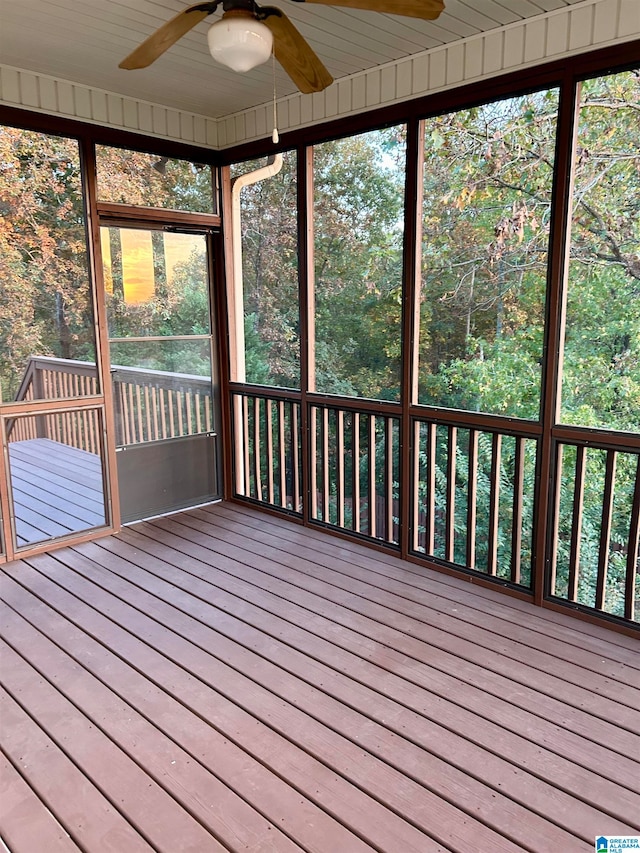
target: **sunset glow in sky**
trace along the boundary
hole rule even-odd
[[[123,278],[125,302],[129,304],[141,304],[153,298],[155,289],[151,231],[128,228],[120,230],[122,251]],[[195,248],[204,252],[205,246],[203,235],[164,233],[164,243],[168,283],[173,280],[176,266],[187,261]],[[113,292],[111,252],[108,228],[101,228],[101,244],[106,288],[107,292]]]

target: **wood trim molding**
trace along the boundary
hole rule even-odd
[[[279,129],[284,132],[355,115],[495,77],[515,70],[530,68],[550,61],[565,59],[600,48],[640,38],[640,17],[637,0],[585,0],[580,3],[470,37],[341,79],[324,91],[309,96],[296,94],[278,101]],[[168,140],[220,150],[270,136],[273,104],[269,103],[217,119],[163,106],[0,64],[0,105],[15,107]]]

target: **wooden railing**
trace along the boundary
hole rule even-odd
[[[634,623],[638,623],[637,592],[639,574],[640,484],[640,438],[603,431],[555,428],[556,463],[551,483],[539,483],[540,424],[469,413],[437,412],[416,406],[410,409],[409,462],[401,455],[402,414],[396,405],[357,400],[329,400],[312,394],[303,419],[300,393],[232,385],[235,495],[301,515],[314,522],[400,549],[404,524],[407,555],[489,578],[521,590],[533,591],[537,564],[545,567],[545,598]],[[539,517],[540,489],[552,490],[549,517]],[[546,552],[536,554],[536,545],[546,536]]]
[[[302,513],[302,501],[300,421],[300,403],[285,392],[270,391],[269,394],[253,393],[232,393],[232,410],[234,437],[235,490],[237,494],[298,514]]]
[[[113,365],[112,370],[112,379],[116,425],[116,444],[128,445],[210,432],[214,427],[211,378],[207,377]]]
[[[213,431],[214,426],[211,378],[115,365],[111,369],[115,405],[116,441],[117,445],[134,444]],[[15,400],[35,403],[39,400],[55,400],[94,395],[98,393],[97,367],[90,363],[46,357],[31,357]],[[94,453],[98,452],[101,440],[97,412],[88,409],[15,417],[8,430],[10,442],[32,438],[45,437]]]
[[[92,396],[98,393],[98,379],[95,364],[51,357],[32,356],[29,360],[20,386],[14,400],[35,404],[42,400],[56,400]],[[93,453],[100,453],[101,441],[99,414],[95,408],[79,411],[67,411],[16,417],[7,425],[8,441],[12,442],[36,438],[48,438]]]
[[[425,416],[413,419],[411,548],[413,552],[529,588],[532,582],[532,551],[536,469],[537,437],[535,433],[508,433],[498,429],[477,428],[461,423],[438,423]]]
[[[637,590],[640,567],[639,541],[640,529],[640,448],[633,453],[616,447],[616,435],[604,433],[581,440],[558,441],[556,445],[556,469],[548,591],[553,597],[631,620],[638,620]]]
[[[74,397],[94,395],[98,393],[97,370],[93,363],[49,357],[31,356],[27,365],[23,379],[15,397],[16,401],[33,401],[45,399],[62,399]]]
[[[360,405],[355,407],[312,404],[310,408],[310,469],[311,491],[310,514],[312,519],[392,544],[399,545],[398,507],[400,422],[398,416],[379,410],[368,409]]]

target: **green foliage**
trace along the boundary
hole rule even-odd
[[[350,393],[356,396],[393,400],[399,399],[400,373],[402,240],[402,222],[404,198],[404,127],[395,127],[316,146],[314,158],[315,305],[316,363],[316,383],[318,390],[330,393]]]
[[[45,355],[94,361],[95,355],[85,236],[84,211],[78,147],[76,141],[2,126],[0,130],[0,279],[0,376],[5,400],[14,396],[30,355]]]

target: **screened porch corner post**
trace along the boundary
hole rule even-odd
[[[555,547],[554,528],[554,505],[547,484],[552,482],[555,476],[556,447],[552,432],[559,416],[563,362],[570,241],[571,212],[574,184],[574,170],[572,166],[576,155],[579,102],[575,80],[567,70],[562,81],[558,114],[556,153],[554,164],[553,192],[555,203],[553,207],[549,249],[545,327],[545,342],[540,415],[542,432],[539,450],[538,475],[536,490],[537,521],[533,561],[533,590],[535,603],[541,606],[551,590],[552,561],[549,556]]]
[[[106,290],[98,208],[98,174],[95,142],[84,135],[80,141],[80,153],[83,166],[83,190],[87,215],[86,227],[88,236],[87,240],[93,291],[94,330],[96,345],[96,365],[98,372],[98,379],[103,401],[103,418],[104,432],[103,441],[105,457],[103,467],[104,485],[111,529],[115,531],[121,528],[121,520],[116,453],[116,429],[110,368],[110,358],[106,309]]]
[[[401,388],[400,475],[398,501],[398,515],[400,550],[401,555],[405,560],[417,546],[417,522],[419,509],[415,485],[417,481],[417,424],[410,416],[411,407],[418,403],[418,384],[419,364],[418,349],[420,322],[419,294],[422,262],[421,254],[422,238],[423,182],[421,178],[424,169],[425,121],[415,118],[407,123],[407,168],[405,188],[405,228],[403,249],[402,366]]]
[[[314,194],[314,150],[312,146],[300,146],[296,152],[298,174],[303,176],[297,186],[297,207],[298,211],[297,238],[299,256],[298,273],[298,286],[300,295],[299,318],[301,333],[300,368],[300,427],[299,438],[301,442],[301,508],[303,523],[308,525],[317,514],[317,502],[315,457],[315,417],[309,404],[309,394],[316,391],[316,354],[314,216],[313,208]]]

